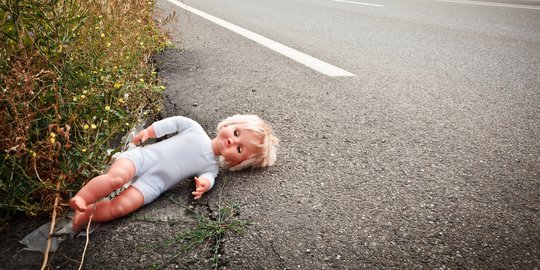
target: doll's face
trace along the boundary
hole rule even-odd
[[[237,125],[230,125],[222,128],[217,135],[217,144],[218,150],[222,157],[232,165],[236,165],[257,153],[258,149],[256,145],[260,140],[253,131],[241,127]]]

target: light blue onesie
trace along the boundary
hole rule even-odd
[[[188,118],[179,116],[175,116],[158,121],[152,124],[156,134],[157,138],[174,133],[179,133],[167,139],[144,147],[140,147],[121,153],[117,158],[126,158],[130,160],[134,163],[136,170],[133,186],[139,190],[144,196],[144,204],[148,204],[157,198],[161,194],[173,187],[182,180],[195,176],[202,177],[209,179],[212,187],[219,168],[218,163],[214,154],[210,138],[198,123]]]

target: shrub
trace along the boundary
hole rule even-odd
[[[142,115],[153,118],[159,111],[163,86],[159,86],[150,61],[151,55],[164,48],[167,40],[154,21],[154,2],[131,0],[87,1],[65,0],[7,0],[0,2],[0,81],[1,89],[0,142],[2,150],[0,154],[0,219],[5,219],[18,212],[34,215],[52,211],[54,198],[60,195],[62,206],[87,180],[103,171],[112,154],[118,150],[118,139],[134,126]]]

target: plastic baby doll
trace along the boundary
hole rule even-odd
[[[218,134],[212,141],[200,125],[189,118],[178,116],[167,118],[156,122],[133,137],[133,144],[138,145],[150,138],[159,138],[168,134],[177,133],[176,135],[162,141],[142,147],[138,147],[120,154],[106,173],[90,180],[69,202],[75,213],[73,220],[73,230],[77,231],[88,222],[93,211],[93,222],[106,222],[126,215],[149,203],[184,179],[195,176],[196,190],[192,192],[194,199],[198,199],[213,186],[219,167],[215,158],[219,157],[224,168],[235,171],[250,167],[254,168],[272,166],[276,159],[276,148],[278,140],[273,134],[270,126],[256,115],[234,115],[220,122],[217,127]],[[133,183],[116,197],[111,200],[98,201],[94,209],[94,203],[133,179]]]

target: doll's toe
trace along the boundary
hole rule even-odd
[[[81,211],[82,212],[86,211],[87,207],[86,208],[86,203],[81,197],[75,196],[69,202],[71,208],[77,211]]]

